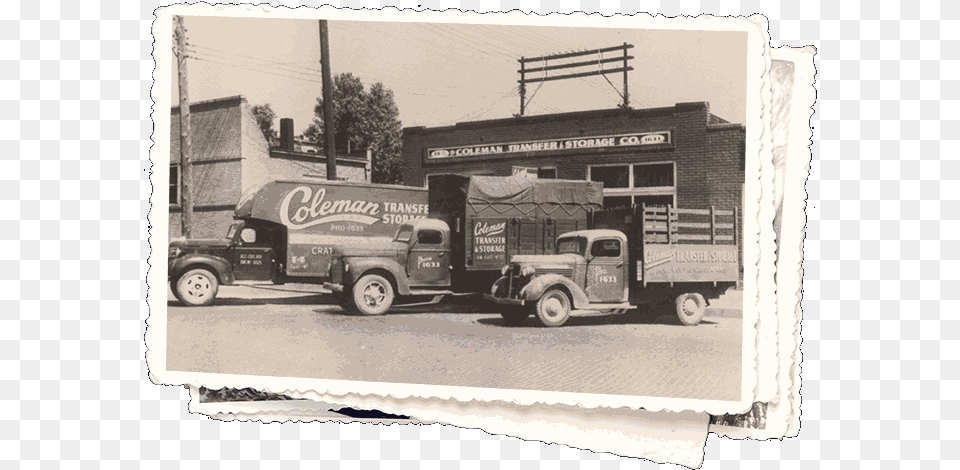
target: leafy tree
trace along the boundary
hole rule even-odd
[[[352,150],[369,149],[372,155],[372,182],[398,184],[402,182],[401,161],[402,125],[392,91],[379,82],[372,85],[367,92],[359,78],[350,73],[335,75],[333,94],[334,129],[336,145],[339,149],[348,148]],[[314,122],[304,134],[308,138],[314,138],[321,148],[325,145],[324,104],[322,97],[317,99]]]
[[[274,123],[276,119],[276,114],[271,108],[269,103],[255,105],[250,109],[260,127],[264,136],[270,147],[279,147],[280,144],[278,132],[274,127]]]

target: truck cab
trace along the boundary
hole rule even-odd
[[[401,224],[391,239],[377,238],[359,239],[334,249],[328,273],[329,282],[324,283],[324,287],[334,292],[339,304],[349,311],[370,315],[381,315],[391,307],[398,296],[439,296],[450,294],[451,270],[450,228],[445,222],[434,219],[421,219],[413,222]]]
[[[282,226],[262,221],[236,220],[229,228],[224,238],[176,239],[170,242],[168,254],[168,279],[171,283],[171,289],[177,298],[188,305],[195,306],[209,305],[216,297],[220,285],[229,285],[238,282],[275,282],[282,276],[283,266],[277,261],[282,259],[286,232]]]

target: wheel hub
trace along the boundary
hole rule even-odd
[[[547,315],[551,317],[555,317],[561,314],[563,310],[563,305],[558,299],[554,298],[549,298],[544,304],[544,308]]]
[[[364,299],[368,306],[377,306],[381,304],[386,296],[386,293],[384,287],[378,283],[372,283],[364,288]]]
[[[692,316],[696,314],[698,310],[698,306],[696,301],[691,298],[686,298],[682,304],[682,309],[684,314],[688,316]]]

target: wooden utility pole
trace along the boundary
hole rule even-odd
[[[327,20],[319,20],[321,55],[321,63],[324,109],[324,122],[326,138],[327,180],[337,180],[337,165],[336,160],[334,114],[333,99],[333,86],[331,76],[331,67],[329,53],[329,48],[328,27]]]
[[[179,93],[180,111],[180,176],[181,228],[182,235],[188,239],[192,237],[193,219],[193,201],[191,185],[192,179],[191,138],[190,113],[188,91],[187,66],[187,58],[185,44],[185,37],[186,31],[183,24],[183,16],[174,16]]]

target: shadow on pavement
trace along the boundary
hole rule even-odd
[[[575,317],[570,318],[561,328],[584,326],[629,325],[666,325],[688,328],[675,317],[667,316],[647,316],[624,314],[611,314],[609,315],[602,315]],[[480,324],[510,328],[525,327],[540,327],[539,322],[531,315],[520,325],[507,325],[502,318],[484,318],[476,321]],[[713,325],[717,323],[704,318],[699,325]]]
[[[254,306],[277,305],[335,305],[334,299],[328,295],[319,294],[317,295],[290,297],[266,298],[253,299],[235,298],[218,298],[213,302],[212,307],[223,306]],[[187,305],[177,300],[168,300],[168,306],[173,307],[187,307]]]

